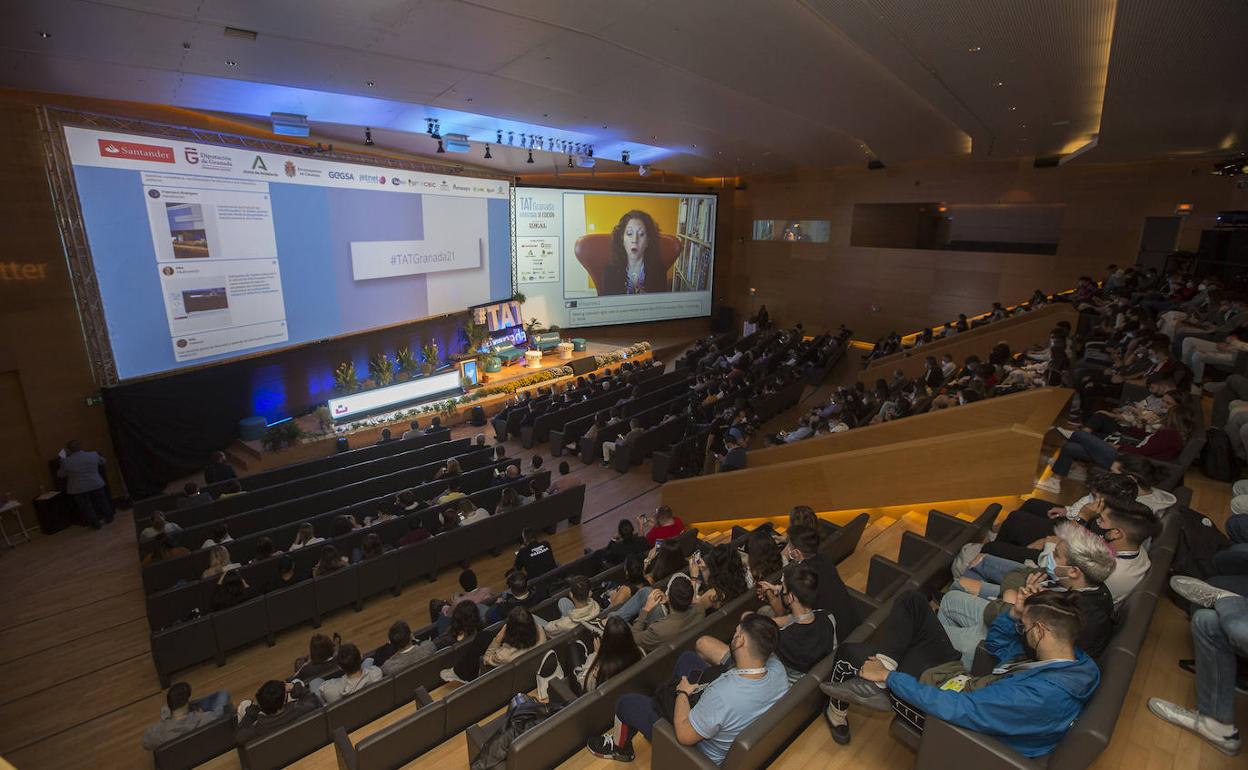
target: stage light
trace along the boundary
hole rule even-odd
[[[594,150],[592,145],[590,145],[587,149],[586,154],[587,156],[592,158],[594,154]]]
[[[508,138],[507,145],[514,145],[514,131],[508,131]]]
[[[503,132],[500,128],[497,131],[497,138],[496,143],[503,144]]]
[[[374,142],[372,138],[371,132],[371,128],[366,127],[364,133],[364,144],[367,146],[374,146]]]
[[[492,159],[492,157],[490,149],[490,145],[487,143],[485,147],[485,152],[483,158],[486,159]]]
[[[438,154],[444,154],[445,150],[441,138],[438,141],[436,152]]]
[[[433,122],[434,122],[432,118],[426,118],[427,124],[427,135],[433,136],[434,131],[433,128]]]
[[[621,162],[625,165],[630,165],[630,152],[627,150],[623,150],[621,153]]]
[[[531,164],[535,162],[533,158],[532,151],[532,149],[528,149],[528,157],[526,163]]]
[[[225,64],[230,67],[236,67],[238,63],[234,60],[227,60],[226,59]]]
[[[366,87],[372,88],[375,87],[375,81],[369,80],[370,81],[366,81]]]
[[[39,31],[38,34],[41,39],[48,39],[52,37],[51,33],[44,31]]]
[[[573,156],[569,155],[567,161],[567,166],[570,168],[575,168]]]

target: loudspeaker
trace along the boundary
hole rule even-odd
[[[486,419],[484,411],[480,404],[472,407],[470,414],[470,422],[475,427],[486,426]]]
[[[574,375],[579,376],[586,374],[593,371],[597,368],[595,357],[591,355],[573,360],[571,364],[571,368]]]
[[[341,453],[350,450],[348,439],[345,435],[337,438],[336,442],[337,452]]]

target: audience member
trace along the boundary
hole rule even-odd
[[[691,580],[683,573],[677,573],[668,580],[666,590],[652,589],[646,596],[640,612],[632,622],[633,633],[638,646],[648,652],[671,640],[701,620],[705,614],[703,610],[693,605],[694,589]]]
[[[232,562],[228,550],[223,546],[218,545],[212,547],[209,552],[209,565],[202,574],[203,579],[215,577],[229,570],[237,569],[242,565]]]
[[[162,534],[172,536],[182,531],[182,529],[178,524],[166,521],[165,514],[159,510],[153,513],[151,524],[140,532],[140,541],[144,542],[153,540]]]
[[[593,650],[575,671],[574,676],[581,692],[589,692],[625,670],[644,657],[644,653],[636,644],[629,623],[618,617],[611,617],[606,620],[601,635],[593,635]]]
[[[641,529],[647,541],[651,547],[655,546],[659,540],[666,540],[675,538],[685,531],[685,526],[682,520],[674,515],[670,507],[661,504],[656,510],[653,516],[642,514],[639,518]]]
[[[303,683],[288,683],[277,680],[271,680],[264,683],[256,693],[255,701],[245,700],[238,705],[238,723],[235,735],[236,742],[241,745],[288,725],[320,707],[319,699]]]
[[[194,482],[186,482],[183,488],[183,494],[177,501],[175,506],[179,509],[186,509],[208,504],[213,501],[212,497],[205,492],[201,491],[198,485]]]
[[[364,661],[356,645],[348,643],[340,645],[335,656],[335,660],[342,675],[323,682],[316,680],[308,684],[311,689],[318,694],[323,702],[329,705],[371,684],[381,681],[383,677],[382,670],[372,664],[372,660]]]
[[[538,539],[538,531],[527,527],[522,532],[522,547],[517,551],[513,564],[514,569],[523,572],[530,580],[555,569],[558,565],[554,557],[552,549],[548,541]]]
[[[226,454],[221,451],[216,451],[211,454],[210,460],[203,472],[205,483],[210,485],[237,478],[236,472],[228,462]]]
[[[166,706],[162,711],[162,717],[160,722],[147,728],[142,737],[142,747],[149,751],[155,751],[171,741],[187,735],[220,719],[224,714],[230,699],[229,693],[222,690],[213,692],[203,698],[191,701],[192,689],[187,682],[176,682],[169,689],[166,696]]]
[[[56,476],[66,480],[66,492],[70,497],[79,513],[93,529],[101,529],[102,523],[111,523],[114,517],[113,507],[108,495],[104,475],[105,459],[94,451],[83,450],[79,441],[71,440],[66,444]]]

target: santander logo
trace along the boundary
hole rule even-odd
[[[135,143],[114,140],[98,139],[98,145],[101,156],[126,160],[140,160],[163,163],[176,163],[173,148],[169,147]]]

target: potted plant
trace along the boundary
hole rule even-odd
[[[270,426],[261,440],[262,446],[271,451],[279,451],[284,448],[294,445],[305,434],[293,420],[286,421]]]
[[[351,393],[360,389],[360,384],[353,361],[349,361],[341,364],[334,370],[334,375],[335,389],[340,392],[345,393]]]
[[[465,353],[465,358],[474,356],[479,366],[484,366],[489,353],[480,352],[488,343],[490,337],[488,327],[482,324],[478,324],[470,319],[465,324],[461,325],[460,330],[466,341],[467,349]]]
[[[331,412],[328,405],[321,405],[315,411],[318,422],[318,426],[322,433],[327,433],[333,431],[333,421]]]
[[[399,377],[402,381],[408,379],[418,371],[419,367],[419,362],[416,356],[407,345],[396,351],[395,362],[399,373]]]
[[[524,326],[526,334],[531,349],[536,349],[536,344],[533,339],[533,335],[541,330],[541,323],[536,317],[532,317]]]
[[[373,381],[380,387],[385,387],[393,382],[394,372],[394,361],[385,352],[374,355],[369,361],[369,372]]]
[[[422,374],[427,376],[433,372],[437,365],[438,361],[438,352],[436,343],[431,341],[422,346],[421,350],[423,361],[421,365]]]
[[[517,290],[513,292],[512,301],[516,302],[522,305],[526,300],[526,296],[521,292]]]

